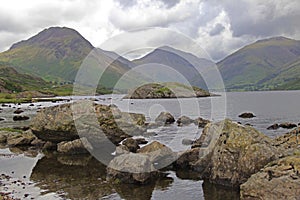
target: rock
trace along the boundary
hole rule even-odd
[[[198,162],[200,159],[200,148],[194,148],[190,150],[188,150],[182,153],[176,161],[175,164],[176,168],[183,169],[192,169],[192,168],[196,162]]]
[[[13,119],[13,121],[23,121],[31,119],[27,116],[14,116]]]
[[[47,150],[51,150],[56,151],[57,149],[57,144],[53,143],[49,141],[47,141],[43,146],[42,150],[49,151]]]
[[[149,142],[144,138],[137,138],[135,139],[139,146],[141,144],[146,144]]]
[[[117,108],[112,108],[109,106],[97,104],[92,106],[85,102],[79,102],[74,104],[67,104],[59,105],[42,109],[31,122],[31,128],[34,134],[39,138],[45,141],[50,141],[56,143],[64,141],[71,141],[79,138],[77,130],[80,130],[84,137],[86,137],[90,142],[94,142],[97,147],[102,141],[107,143],[108,139],[114,144],[116,145],[126,138],[130,137],[128,134],[121,129],[114,119],[114,114]],[[76,126],[73,119],[73,112],[76,112]],[[134,127],[133,123],[132,126],[126,125],[130,128]],[[73,111],[71,108],[73,106]]]
[[[243,113],[238,116],[241,118],[252,118],[257,117],[252,113],[251,113],[245,112],[247,113]]]
[[[277,130],[279,128],[279,124],[276,123],[272,125],[267,128],[267,130]]]
[[[5,119],[0,117],[0,121],[4,121]]]
[[[166,98],[186,98],[199,97],[203,97],[214,96],[214,95],[209,93],[209,92],[197,87],[191,87],[178,83],[172,82],[168,82],[170,83],[151,83],[143,85],[129,92],[130,93],[123,98],[126,99],[145,99]]]
[[[200,117],[198,117],[198,118],[194,120],[195,125],[196,125],[200,128],[204,128],[209,122],[210,124],[210,121],[202,118]]]
[[[128,148],[130,152],[136,153],[139,148],[140,148],[137,141],[135,139],[131,138],[128,138],[121,143]]]
[[[7,135],[0,133],[0,144],[5,144],[7,141]]]
[[[24,112],[23,110],[19,109],[16,110],[12,113],[16,114],[20,114]]]
[[[43,147],[44,146],[46,142],[37,138],[35,139],[31,142],[32,147],[33,146],[40,147]]]
[[[155,178],[157,174],[158,173],[153,170],[155,170],[148,156],[147,155],[128,153],[130,154],[123,154],[114,158],[109,164],[107,167],[107,180],[116,183],[142,184],[145,184],[151,181],[151,179]]]
[[[252,127],[240,125],[229,120],[224,120],[224,121],[212,124],[209,124],[205,127],[201,136],[195,143],[199,144],[195,147],[200,147],[202,150],[200,158],[193,166],[195,170],[203,174],[203,178],[210,180],[213,183],[233,187],[237,187],[246,181],[252,174],[256,173],[268,163],[279,158],[281,155],[281,150],[277,148],[272,140]]]
[[[82,139],[77,139],[73,141],[63,142],[57,144],[57,150],[59,153],[68,154],[86,154],[88,153],[88,149],[92,149],[91,145],[89,143],[86,138],[80,138]]]
[[[291,129],[297,127],[297,125],[293,123],[285,122],[286,123],[281,123],[279,126],[279,127],[287,129]]]
[[[240,195],[242,200],[263,199],[299,199],[300,195],[300,155],[294,155],[292,156],[286,157],[272,162],[270,163],[257,173],[251,176],[245,183],[241,185]]]
[[[27,132],[16,134],[14,134],[8,135],[7,139],[7,143],[10,147],[17,146],[27,146],[31,145],[31,143],[35,138],[35,136],[30,132],[32,131],[27,131]]]
[[[187,139],[183,139],[182,142],[183,145],[191,145],[195,142],[193,140]]]
[[[32,107],[35,105],[33,104],[28,105],[31,107]]]
[[[161,124],[171,124],[175,122],[175,120],[173,116],[168,112],[161,112],[157,118],[155,120],[156,123]]]
[[[122,154],[126,154],[130,153],[129,149],[124,145],[120,145],[116,147],[116,151],[115,152],[117,156]]]
[[[297,128],[291,131],[290,132],[275,138],[274,140],[275,146],[280,147],[288,151],[291,150],[295,150],[293,149],[297,148],[300,143],[300,127]]]
[[[183,117],[180,117],[177,121],[178,126],[187,125],[188,125],[194,122],[195,121],[190,118],[186,116],[181,116]]]
[[[161,142],[154,141],[149,144],[143,147],[137,151],[138,153],[143,154],[149,156],[151,162],[157,170],[168,166],[173,163],[176,159],[176,155],[170,148],[165,145],[160,143]]]

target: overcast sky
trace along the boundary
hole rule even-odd
[[[15,42],[26,39],[47,27],[54,26],[65,26],[76,29],[95,46],[98,46],[109,38],[113,36],[129,30],[147,27],[162,27],[178,31],[188,36],[197,41],[202,48],[205,49],[214,60],[218,60],[247,44],[263,38],[280,35],[300,40],[300,0],[294,0],[180,0],[62,0],[0,0],[1,4],[0,11],[0,50],[3,51],[10,47]]]

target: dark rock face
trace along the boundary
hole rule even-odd
[[[24,112],[23,110],[19,109],[16,110],[12,113],[16,114],[20,114]]]
[[[243,126],[228,120],[212,124],[209,124],[205,127],[201,136],[195,143],[194,148],[201,148],[199,159],[196,163],[193,163],[194,170],[201,172],[204,178],[208,179],[213,183],[227,186],[236,187],[245,182],[253,174],[257,172],[268,163],[278,158],[281,154],[279,149],[275,147],[275,145],[271,139],[249,126]]]
[[[123,145],[127,147],[130,152],[136,153],[139,148],[140,148],[138,143],[135,139],[131,138],[128,138],[122,142]]]
[[[156,123],[161,124],[171,124],[175,122],[175,120],[173,116],[168,112],[161,112],[157,118],[155,120]]]
[[[241,199],[245,200],[260,199],[298,199],[300,196],[300,176],[299,172],[300,168],[300,155],[293,155],[272,162],[267,165],[260,171],[249,178],[248,181],[241,185],[241,192],[240,190]]]
[[[276,123],[272,125],[267,128],[267,130],[277,130],[279,128],[279,124]]]
[[[243,113],[238,116],[241,118],[252,118],[257,117],[252,113]]]
[[[155,170],[153,166],[150,161],[149,157],[147,155],[128,153],[130,154],[123,154],[114,158],[109,164],[107,168],[107,180],[110,181],[117,183],[143,184],[149,183],[157,174],[158,173],[153,170]]]
[[[13,121],[23,121],[31,119],[27,116],[14,116],[13,119]]]
[[[279,127],[287,129],[291,129],[297,127],[297,125],[293,123],[285,122],[286,123],[281,123],[279,126]]]
[[[188,125],[194,122],[195,121],[190,118],[186,116],[181,116],[183,117],[178,118],[178,120],[176,121],[178,125],[178,126],[187,125]]]

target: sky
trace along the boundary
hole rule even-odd
[[[214,60],[218,61],[231,53],[248,44],[260,39],[276,36],[283,36],[299,40],[300,38],[300,0],[294,0],[176,0],[25,0],[0,0],[1,5],[0,10],[0,51],[7,50],[12,44],[21,40],[27,39],[48,27],[55,26],[63,26],[75,29],[79,32],[96,47],[112,37],[132,30],[150,27],[160,27],[169,29],[184,34],[197,42],[210,56]]]

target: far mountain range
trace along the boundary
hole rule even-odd
[[[199,58],[193,54],[185,52],[166,46],[155,49],[143,57],[136,60],[130,61],[125,58],[120,56],[113,52],[97,49],[97,56],[102,62],[109,65],[99,83],[101,87],[111,89],[120,78],[134,67],[147,64],[156,63],[170,67],[178,72],[191,82],[192,85],[206,88],[205,83],[200,75],[194,69],[199,67],[208,69],[216,64],[223,78],[225,84],[226,90],[242,91],[249,90],[285,90],[300,89],[300,41],[282,37],[274,37],[255,42],[244,47],[216,63],[203,58]],[[76,30],[64,27],[52,27],[44,30],[29,39],[18,42],[14,44],[6,51],[0,53],[0,88],[1,92],[17,92],[27,90],[39,90],[50,85],[55,85],[72,84],[83,61],[86,57],[95,47],[81,35]],[[130,89],[130,79],[124,88]],[[156,76],[162,76],[158,70]],[[167,74],[163,75],[168,79]]]

